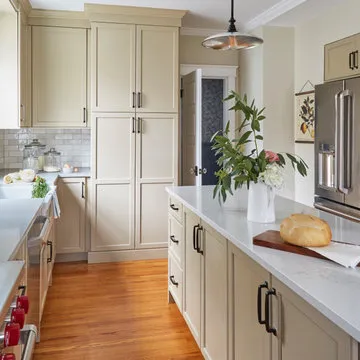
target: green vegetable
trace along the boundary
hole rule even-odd
[[[44,198],[49,191],[50,190],[48,184],[47,184],[45,179],[38,176],[37,176],[33,185],[32,196],[32,198]]]

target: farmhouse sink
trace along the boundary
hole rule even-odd
[[[31,199],[32,197],[32,191],[33,187],[31,182],[31,184],[10,184],[6,185],[4,184],[0,184],[0,200],[3,199]],[[51,197],[51,190],[53,190],[57,188],[54,186],[50,186],[50,190],[44,199],[46,203]]]

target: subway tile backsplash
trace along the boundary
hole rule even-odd
[[[46,151],[53,147],[61,153],[61,160],[63,164],[68,163],[76,167],[90,167],[90,147],[91,129],[48,129],[28,128],[30,129],[8,130],[0,130],[0,168],[23,168],[23,153],[24,145],[30,143],[33,139],[37,138],[41,143],[46,145]]]

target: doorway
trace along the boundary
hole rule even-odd
[[[235,119],[234,112],[228,111],[231,106],[228,102],[223,102],[229,91],[235,89],[236,71],[237,67],[227,66],[217,66],[183,65],[181,67],[182,82],[181,114],[180,117],[181,151],[179,171],[181,175],[180,178],[180,184],[184,186],[216,185],[217,181],[215,174],[218,169],[215,153],[212,149],[211,137],[218,131],[223,129],[229,120],[231,125],[231,131],[235,131]]]

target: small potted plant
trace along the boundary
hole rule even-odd
[[[265,108],[259,110],[255,105],[254,99],[249,106],[246,94],[243,98],[234,91],[224,101],[234,100],[234,105],[230,110],[239,111],[244,115],[237,132],[240,137],[233,139],[229,137],[229,122],[225,129],[214,134],[212,140],[213,144],[212,148],[215,152],[218,158],[217,162],[220,168],[216,175],[218,182],[214,189],[214,197],[218,196],[220,201],[225,202],[229,193],[233,195],[233,191],[245,185],[249,188],[247,217],[249,221],[267,223],[275,221],[274,198],[274,189],[280,189],[284,182],[284,174],[283,169],[286,164],[286,158],[291,164],[303,177],[307,175],[308,166],[299,156],[287,153],[277,153],[261,149],[259,144],[263,139],[261,132],[261,122],[265,119],[264,112]]]

